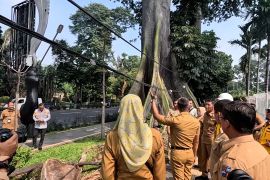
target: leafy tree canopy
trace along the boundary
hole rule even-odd
[[[96,22],[81,11],[77,11],[75,14],[70,17],[73,25],[70,26],[70,29],[73,34],[77,35],[77,43],[76,41],[77,48],[81,49],[82,53],[96,60],[103,60],[102,58],[104,54],[107,55],[111,52],[111,47],[112,41],[114,37],[110,32]],[[126,32],[128,28],[133,28],[135,24],[135,20],[130,11],[122,7],[118,7],[114,9],[109,9],[103,5],[94,3],[95,4],[90,4],[84,8],[99,20],[111,28],[120,35],[125,32]],[[105,53],[104,50],[104,42],[105,44]]]
[[[196,97],[202,100],[203,99],[211,97],[216,97],[218,93],[222,92],[226,90],[227,82],[233,79],[233,72],[231,66],[232,60],[231,56],[229,56],[222,52],[215,51],[217,38],[213,31],[206,31],[201,34],[195,27],[185,26],[178,26],[180,27],[175,27],[174,32],[172,35],[172,43],[173,51],[177,58],[179,75],[181,79],[187,82],[193,91]]]

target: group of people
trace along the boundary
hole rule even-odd
[[[35,122],[33,134],[33,146],[34,148],[38,148],[38,150],[42,150],[42,147],[44,140],[47,127],[47,121],[51,119],[51,117],[49,109],[45,108],[44,104],[40,103],[39,105],[38,103],[38,108],[34,110],[33,117],[33,121]],[[7,109],[3,110],[1,114],[0,120],[2,121],[2,128],[10,129],[12,131],[17,131],[18,127],[18,121],[20,117],[20,113],[19,111],[15,111],[14,103],[9,101]],[[40,133],[40,141],[37,147],[37,138]]]
[[[183,96],[173,103],[174,109],[170,110],[167,115],[162,115],[159,111],[157,104],[157,97],[152,94],[151,106],[153,117],[160,123],[169,127],[170,154],[170,160],[173,177],[175,179],[183,179],[188,180],[192,178],[191,170],[194,165],[196,157],[198,157],[198,166],[203,175],[194,178],[198,180],[211,179],[215,180],[236,179],[245,179],[270,180],[267,169],[270,167],[270,157],[267,150],[270,150],[270,123],[263,124],[253,105],[242,101],[234,101],[232,96],[227,93],[223,93],[214,101],[206,100],[204,106],[197,109],[192,107],[192,102]],[[145,121],[144,110],[141,100],[137,95],[129,94],[122,99],[120,106],[119,117],[115,127],[107,136],[102,161],[102,176],[104,180],[123,179],[153,179],[162,180],[166,179],[166,171],[164,147],[164,142],[158,130],[149,127]],[[258,143],[254,138],[252,134],[261,128],[260,139]],[[270,120],[270,109],[267,116]]]
[[[219,96],[215,101],[206,100],[204,106],[196,109],[192,106],[192,102],[186,98],[182,97],[174,101],[174,105],[167,115],[162,115],[159,111],[157,103],[158,97],[151,93],[151,108],[154,119],[160,123],[169,127],[170,155],[170,160],[173,178],[188,180],[192,178],[191,170],[198,156],[198,166],[203,174],[195,178],[199,180],[210,179],[216,180],[235,179],[241,179],[270,180],[268,173],[268,167],[270,167],[270,156],[268,153],[270,149],[270,109],[267,109],[266,116],[266,124],[256,112],[254,105],[240,101],[234,101],[231,95],[224,93]],[[102,159],[102,166],[101,170],[102,178],[106,180],[123,179],[123,180],[142,179],[149,179],[162,180],[166,179],[166,169],[164,143],[161,134],[157,129],[149,127],[145,120],[144,109],[141,100],[137,95],[129,94],[122,99],[120,105],[119,116],[114,129],[107,134]],[[0,142],[0,179],[7,179],[8,165],[9,160],[16,151],[18,140],[16,132],[12,137],[4,142]],[[44,104],[39,104],[33,115],[33,119],[35,122],[35,130],[33,142],[34,147],[36,147],[36,137],[38,133],[42,134],[39,149],[41,149],[47,123],[50,118],[50,112],[44,106]],[[12,129],[11,125],[16,123],[10,117],[16,118],[12,114],[15,106],[9,102],[9,108],[2,113],[3,127]],[[253,134],[259,130],[260,131],[258,141],[254,139]]]

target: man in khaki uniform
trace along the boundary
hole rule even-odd
[[[15,125],[16,127],[16,119],[18,122],[18,119],[20,116],[19,112],[17,112],[17,119],[16,116],[14,105],[14,103],[10,102],[8,104],[8,108],[4,110],[1,114],[0,120],[1,118],[2,122],[2,128],[4,128],[12,130],[16,130]]]
[[[202,126],[204,126],[202,128],[203,130],[201,138],[201,166],[200,168],[202,172],[202,176],[201,176],[196,179],[208,179],[209,163],[209,159],[212,145],[214,138],[214,134],[216,126],[216,122],[214,116],[214,108],[213,103],[211,100],[207,100],[205,103],[205,105],[206,113],[204,114]]]
[[[229,173],[235,169],[241,169],[249,174],[253,179],[258,180],[270,180],[269,172],[270,162],[270,157],[265,149],[256,141],[253,139],[252,132],[255,125],[256,117],[256,112],[254,108],[250,104],[243,102],[239,102],[235,101],[227,104],[225,106],[220,117],[221,121],[221,125],[224,132],[229,138],[229,140],[223,144],[221,151],[222,155],[218,162],[214,166],[212,179],[217,180],[226,180]]]
[[[212,145],[209,161],[210,172],[211,176],[213,176],[213,172],[214,166],[221,156],[221,149],[224,143],[228,140],[229,140],[228,136],[224,133],[221,127],[220,122],[221,113],[225,105],[231,102],[231,100],[225,99],[217,101],[214,105],[215,117],[216,122],[220,125],[218,126],[216,126],[216,131],[214,132],[219,132],[216,137]],[[217,129],[218,128],[220,129]]]
[[[178,106],[180,113],[180,115],[174,117],[172,116],[162,116],[159,112],[154,98],[152,101],[152,112],[155,119],[162,124],[170,126],[171,150],[171,162],[173,174],[174,179],[180,180],[185,179],[191,179],[191,169],[194,162],[197,151],[199,139],[200,129],[200,125],[198,120],[189,114],[189,103],[188,99],[184,98],[180,98],[178,101]]]

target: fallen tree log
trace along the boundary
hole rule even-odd
[[[21,175],[28,174],[35,170],[40,169],[42,168],[43,164],[41,163],[39,164],[33,165],[25,168],[17,169],[12,173],[8,176],[11,177],[15,177]],[[81,167],[86,165],[101,166],[101,162],[82,162],[80,163],[67,163],[67,164]]]

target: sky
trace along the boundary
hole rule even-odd
[[[205,24],[202,25],[202,30],[213,30],[219,38],[217,46],[217,50],[225,52],[227,54],[232,56],[233,60],[233,65],[238,63],[240,58],[245,52],[245,50],[235,45],[232,46],[229,41],[236,39],[238,39],[241,32],[238,26],[244,24],[243,20],[234,17],[222,23],[211,23],[209,26]],[[71,46],[76,42],[76,38],[69,30],[69,26],[71,23],[69,17],[77,11],[77,8],[75,7],[66,0],[50,0],[50,11],[48,25],[44,36],[52,40],[59,24],[65,25],[61,34],[58,35],[56,39],[65,39]],[[116,39],[113,43],[113,50],[115,55],[120,55],[123,53],[130,55],[140,55],[140,53],[136,50],[124,42],[120,39]],[[23,1],[24,0],[0,0],[0,14],[10,19],[11,17],[11,7]],[[109,8],[114,8],[119,6],[122,4],[108,0],[76,0],[76,3],[83,7],[91,3],[98,3],[103,4]],[[138,36],[139,36],[138,28],[134,28],[136,29],[131,29],[122,36],[128,40],[138,39],[133,43],[139,50],[141,46],[140,38],[139,40]],[[49,46],[47,43],[41,43],[41,44],[37,52],[38,59],[41,59]],[[43,66],[48,65],[53,63],[54,61],[50,50],[42,64]],[[3,31],[8,27],[0,23]]]

